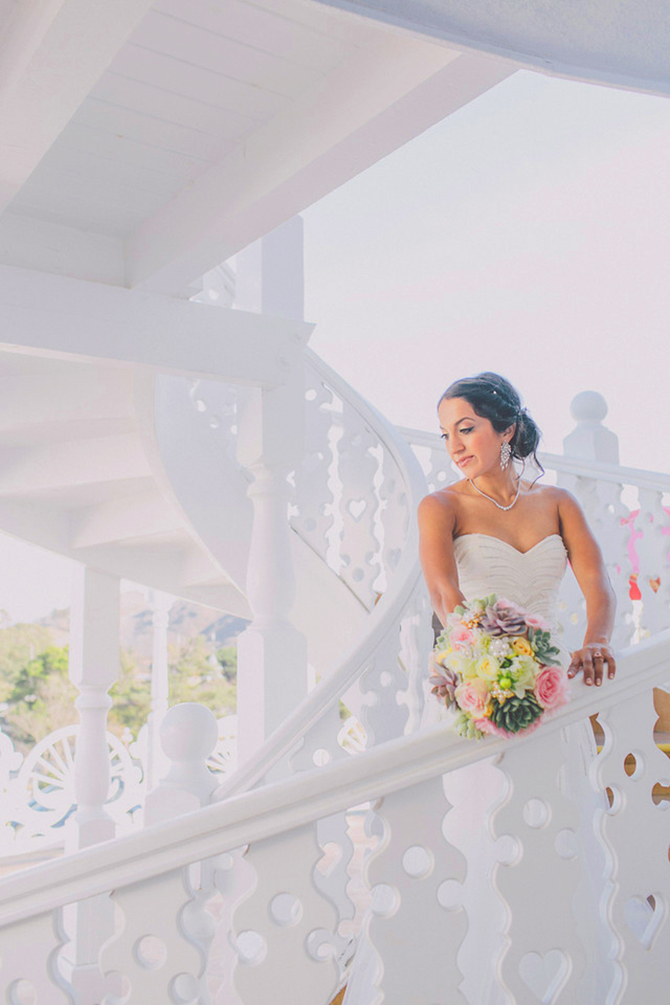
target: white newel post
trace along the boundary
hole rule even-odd
[[[582,391],[573,398],[570,409],[572,416],[576,423],[576,427],[563,441],[563,451],[566,456],[619,465],[619,445],[617,435],[602,424],[609,411],[605,398],[600,393],[593,391]]]
[[[172,596],[152,589],[149,596],[152,614],[153,640],[151,682],[151,708],[147,723],[147,756],[146,775],[147,791],[151,790],[165,773],[169,764],[161,746],[160,729],[169,705],[169,675],[167,642],[168,638],[169,614],[174,601]]]
[[[254,477],[248,492],[255,510],[247,573],[247,597],[255,617],[247,630],[238,637],[238,756],[241,763],[254,752],[307,694],[307,660],[306,639],[289,621],[296,589],[288,508],[292,490],[287,478],[301,461],[304,448],[304,374],[299,366],[283,386],[273,389],[249,389],[240,393],[238,427],[238,459]],[[302,220],[297,216],[237,256],[237,307],[276,316],[303,319],[303,253]]]
[[[120,649],[119,633],[120,623],[119,579],[79,565],[75,570],[72,608],[69,674],[80,693],[75,703],[80,715],[80,727],[75,750],[75,793],[78,807],[69,834],[69,852],[115,837],[115,825],[105,810],[110,784],[110,768],[107,738],[107,713],[113,703],[107,691],[118,677]],[[65,912],[66,927],[72,939],[66,951],[70,979],[79,992],[81,1005],[97,1005],[104,989],[98,963],[100,948],[114,930],[114,908],[108,897],[104,894],[73,906]]]

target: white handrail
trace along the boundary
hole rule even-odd
[[[540,452],[538,457],[543,466],[554,470],[587,478],[595,478],[599,480],[618,484],[624,483],[655,491],[670,492],[670,474],[622,466],[614,464],[583,459],[574,456]],[[396,427],[398,432],[411,444],[422,447],[443,449],[440,434],[406,427]]]
[[[670,629],[621,653],[617,678],[600,689],[584,687],[580,680],[571,683],[571,702],[558,711],[539,732],[511,740],[489,737],[478,743],[466,742],[452,732],[446,723],[384,743],[361,755],[254,790],[131,835],[82,850],[76,854],[42,864],[0,881],[0,926],[5,926],[66,904],[147,879],[237,847],[280,834],[374,798],[382,797],[490,756],[504,753],[509,744],[533,743],[535,737],[584,720],[588,716],[627,701],[644,690],[667,683],[670,678]]]
[[[255,753],[251,758],[223,783],[215,793],[215,799],[223,799],[247,789],[261,780],[271,767],[289,752],[335,701],[339,699],[355,681],[393,625],[397,622],[421,582],[421,571],[418,556],[418,531],[414,513],[410,513],[409,527],[401,558],[392,578],[390,586],[365,622],[365,637],[355,645],[337,669],[320,683]],[[417,504],[426,491],[426,484],[418,462],[408,444],[374,407],[362,398],[334,371],[310,349],[306,349],[306,360],[341,398],[348,401],[374,430],[380,441],[396,462],[408,485],[409,505]]]

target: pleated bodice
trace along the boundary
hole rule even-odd
[[[551,626],[555,628],[558,591],[567,566],[567,553],[561,536],[557,534],[548,535],[524,554],[501,539],[486,534],[472,533],[462,535],[454,540],[454,552],[458,568],[460,588],[468,600],[479,599],[493,593],[515,602],[524,609],[545,619]]]

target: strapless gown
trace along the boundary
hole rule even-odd
[[[460,989],[470,1005],[501,1005],[510,1000],[497,988],[492,966],[482,967],[482,960],[497,960],[504,951],[505,906],[494,891],[491,877],[497,861],[494,848],[494,836],[488,824],[492,812],[504,802],[508,791],[504,775],[494,767],[497,759],[490,758],[444,775],[445,794],[452,807],[446,818],[445,836],[467,859],[467,876],[464,887],[464,903],[468,912],[468,930],[458,954],[458,966],[464,978]],[[483,534],[466,534],[455,539],[454,548],[461,591],[470,600],[493,594],[513,600],[524,609],[544,618],[557,633],[557,597],[567,564],[567,554],[560,534],[549,535],[524,554],[500,539]],[[380,1005],[383,999],[377,985],[380,959],[366,938],[364,924],[342,1005]],[[597,749],[588,720],[570,728],[569,746],[574,752],[572,771],[578,796],[588,814],[593,812],[594,795],[585,775]],[[453,715],[427,691],[422,727],[428,727]],[[593,874],[603,875],[603,851],[585,827],[585,852],[593,864]],[[587,1001],[592,1005],[598,1000],[596,989],[609,979],[597,971],[597,966],[591,971]],[[590,911],[600,895],[600,889],[582,890],[582,909]],[[607,956],[606,946],[591,945],[593,958]],[[555,634],[565,667],[569,661],[569,653]]]

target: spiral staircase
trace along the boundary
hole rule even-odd
[[[543,455],[548,477],[576,491],[600,540],[619,601],[616,642],[622,653],[618,679],[599,694],[574,685],[571,703],[541,732],[506,746],[499,739],[469,746],[440,727],[419,731],[432,620],[417,561],[416,504],[454,476],[436,435],[395,428],[310,350],[302,308],[302,232],[297,211],[513,72],[522,60],[481,56],[474,46],[426,38],[414,23],[386,24],[296,0],[36,3],[7,7],[0,117],[5,152],[0,225],[0,438],[0,529],[76,560],[71,675],[80,692],[69,854],[0,881],[0,996],[13,1005],[211,1004],[216,1005],[327,1005],[342,990],[362,920],[378,958],[377,998],[392,1005],[635,1004],[664,997],[670,980],[669,763],[663,749],[670,653],[669,476],[620,467],[598,395],[579,399],[564,455]],[[164,724],[170,771],[147,795],[145,826],[118,836],[124,808],[109,805],[108,691],[118,672],[118,593],[120,577],[251,619],[239,645],[239,768],[218,785],[205,765],[217,733],[205,708],[167,714]],[[494,879],[507,946],[499,959],[481,961],[496,993],[487,1004],[458,968],[477,876],[470,875],[458,820],[465,807],[446,798],[444,777],[485,759],[492,786],[482,836],[498,863]],[[567,783],[576,756],[565,728],[597,714],[602,749],[580,773],[597,806],[590,821],[576,811],[582,795]],[[598,910],[587,920],[574,907],[587,864],[578,851],[587,843],[597,848],[604,887]],[[559,613],[568,644],[584,630],[584,608],[573,577],[566,576]],[[6,737],[0,735],[0,784],[14,771]],[[411,943],[412,968],[398,948]]]

